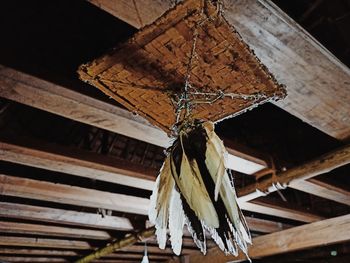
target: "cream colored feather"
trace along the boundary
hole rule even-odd
[[[171,174],[170,158],[169,155],[166,159],[156,180],[155,187],[151,196],[150,199],[149,218],[151,223],[155,224],[156,230],[156,234],[159,247],[164,249],[166,245],[167,234],[167,230],[169,215],[169,208],[171,195],[174,188],[175,182]]]
[[[208,122],[203,125],[207,133],[208,139],[207,143],[206,162],[207,167],[210,173],[215,184],[215,193],[219,188],[219,192],[231,220],[234,226],[236,233],[237,237],[239,243],[244,244],[244,241],[250,243],[251,243],[251,239],[248,230],[244,224],[246,222],[240,222],[245,218],[241,216],[241,212],[236,200],[237,200],[236,194],[226,170],[224,160],[227,153],[220,138],[215,134],[213,125]]]
[[[218,227],[219,223],[218,216],[207,191],[200,173],[197,162],[194,160],[190,163],[185,153],[182,140],[182,136],[180,133],[180,143],[183,151],[180,171],[180,175],[175,175],[174,177],[177,185],[188,204],[195,213],[199,219],[203,221],[207,226],[212,227]],[[176,171],[175,165],[172,161],[172,170],[174,176],[174,171]]]

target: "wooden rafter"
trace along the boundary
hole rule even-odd
[[[266,235],[257,237],[253,239],[253,246],[250,247],[249,252],[249,256],[253,259],[289,252],[313,247],[322,246],[325,244],[331,244],[349,241],[350,239],[350,215],[346,215],[313,223]],[[208,251],[206,256],[196,253],[190,256],[190,262],[197,263],[206,263],[213,262],[222,263],[230,261],[233,262],[240,262],[246,260],[245,255],[241,254],[237,257],[230,256],[226,256],[217,248],[213,248]]]
[[[39,200],[87,207],[91,207],[130,213],[136,214],[147,215],[148,209],[149,199],[127,195],[113,193],[67,185],[53,183],[11,176],[0,174],[0,194],[10,196],[28,198]]]
[[[21,204],[2,202],[0,204],[0,216],[4,218],[19,219],[51,223],[69,225],[73,226],[88,227],[103,229],[107,229],[125,231],[129,231],[133,229],[133,227],[128,218],[105,215],[105,216],[97,214],[60,209],[43,207]]]
[[[56,226],[37,224],[12,222],[0,221],[0,232],[4,233],[15,234],[22,234],[26,235],[29,234],[33,235],[52,236],[71,238],[92,239],[101,240],[105,240],[112,239],[112,236],[108,232],[101,230],[97,230],[81,229],[77,228]]]
[[[274,185],[278,184],[284,187],[289,186],[293,188],[294,184],[298,185],[303,181],[309,179],[318,175],[326,173],[331,171],[339,167],[346,165],[350,163],[350,144],[341,148],[326,154],[306,163],[302,165],[288,170],[280,174],[275,177],[264,179],[260,181],[255,184],[248,185],[248,186],[238,191],[238,195],[241,196],[241,201],[248,201],[264,195],[275,191],[279,188]]]
[[[276,103],[276,105],[322,131],[338,139],[347,139],[350,135],[350,129],[348,112],[350,99],[350,70],[286,14],[272,3],[266,0],[238,0],[234,1],[224,0],[224,14],[227,21],[236,27],[238,31],[260,59],[276,77],[279,81],[287,86],[288,95],[286,99]],[[88,0],[93,4],[132,25],[138,28],[142,26],[153,22],[175,3],[171,0],[160,1],[144,0],[135,0],[133,6],[129,1],[111,0]],[[323,94],[334,94],[338,96],[326,96]],[[284,36],[283,40],[279,39],[282,34]],[[337,114],[332,114],[336,109]]]

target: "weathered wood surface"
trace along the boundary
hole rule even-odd
[[[0,174],[0,195],[12,196],[39,200],[80,206],[97,208],[137,214],[147,215],[148,211],[149,199],[121,194],[112,193],[96,190],[83,188],[79,187],[53,183],[11,176]]]
[[[319,246],[335,244],[336,243],[345,242],[350,240],[350,214],[338,217],[317,222],[270,234],[257,237],[253,239],[253,244],[248,251],[250,258],[255,259],[268,256],[300,250]],[[194,263],[209,263],[214,262],[218,263],[235,262],[240,262],[246,260],[245,255],[241,254],[237,257],[229,256],[225,256],[219,248],[213,248],[208,251],[206,256],[196,253],[189,256],[189,262]]]
[[[165,147],[169,145],[169,139],[166,133],[148,123],[145,119],[135,115],[128,111],[85,95],[41,79],[17,71],[0,65],[0,96],[12,100],[65,117],[71,119],[107,130],[156,145]]]
[[[41,79],[28,75],[7,67],[0,65],[0,96],[20,103],[46,111],[77,121],[101,128],[142,141],[164,147],[170,146],[170,141],[165,132],[151,125],[144,119],[116,106],[97,100],[93,98]],[[265,161],[255,157],[249,157],[238,149],[235,149],[229,153],[235,162],[228,162],[229,168],[244,173],[250,174],[258,170],[264,169],[267,165]]]
[[[263,195],[262,192],[268,193],[276,191],[276,187],[273,185],[278,183],[283,186],[288,186],[293,187],[293,183],[299,184],[299,182],[309,179],[318,175],[326,173],[331,171],[339,167],[346,165],[350,163],[350,144],[343,147],[321,156],[300,166],[290,169],[277,175],[276,178],[270,178],[264,179],[255,184],[248,185],[248,186],[238,191],[238,195],[241,197],[239,201],[248,201],[256,198]],[[256,191],[258,188],[259,192]]]
[[[0,232],[5,233],[25,235],[36,235],[60,237],[73,238],[84,239],[88,239],[105,240],[112,239],[112,236],[108,232],[100,230],[95,230],[83,229],[68,227],[55,226],[39,224],[24,223],[12,222],[0,221]]]
[[[232,1],[224,0],[224,15],[228,22],[234,26],[260,59],[269,69],[281,83],[287,86],[288,95],[286,99],[276,103],[280,107],[320,130],[338,139],[347,139],[350,135],[350,119],[349,115],[350,103],[350,70],[300,26],[270,1],[262,0],[238,0]],[[124,21],[138,28],[142,25],[152,23],[168,9],[173,6],[174,1],[170,0],[159,1],[143,0],[136,0],[132,2],[123,0],[88,0],[92,3]]]
[[[0,160],[27,165],[52,171],[60,172],[79,176],[133,187],[148,190],[152,190],[156,176],[159,172],[155,169],[149,168],[146,169],[140,165],[135,164],[125,160],[121,160],[75,149],[60,147],[56,145],[46,144],[42,142],[36,142],[32,143],[28,140],[23,140],[22,144],[17,142],[20,140],[16,139],[17,143],[9,143],[0,139]]]
[[[112,216],[96,214],[81,212],[52,208],[43,207],[21,204],[2,202],[0,202],[0,217],[7,218],[20,219],[44,222],[76,226],[97,228],[102,229],[107,229],[125,231],[131,231],[133,227],[129,219],[121,217]]]
[[[0,174],[0,194],[10,196],[26,198],[45,201],[95,208],[100,208],[122,212],[145,215],[148,214],[149,199],[126,195],[118,194],[72,186],[23,178]],[[291,218],[305,222],[309,222],[322,219],[322,217],[306,212],[298,211],[291,209],[278,206],[278,207],[269,205],[267,206],[263,203],[256,204],[246,203],[242,203],[241,208],[247,210],[278,217]]]
[[[46,248],[54,248],[56,249],[61,248],[66,249],[83,250],[92,249],[95,248],[91,246],[88,241],[72,240],[67,240],[47,238],[20,237],[14,236],[4,236],[0,235],[0,245],[3,246],[25,247]]]
[[[347,190],[312,178],[312,179],[307,180],[303,181],[297,181],[292,183],[291,186],[292,188],[324,198],[350,206],[350,192]]]
[[[263,214],[294,220],[308,223],[323,220],[324,217],[314,214],[305,210],[297,210],[293,208],[289,208],[287,203],[285,207],[269,203],[258,201],[249,202],[241,203],[241,208],[244,210]]]

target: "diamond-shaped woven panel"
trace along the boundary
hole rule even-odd
[[[285,91],[256,57],[232,26],[218,13],[216,7],[207,1],[193,0],[186,0],[166,13],[152,24],[143,28],[130,40],[116,48],[108,54],[80,67],[79,72],[81,79],[95,86],[130,110],[144,117],[167,132],[176,121],[175,107],[171,99],[175,94],[179,94],[183,89],[193,43],[193,33],[195,27],[198,34],[196,45],[196,50],[191,67],[190,83],[198,90],[202,92],[216,92],[220,90],[226,93],[239,93],[248,94],[263,93],[266,97],[257,101],[225,97],[210,104],[196,104],[192,112],[194,118],[205,120],[217,121],[242,112],[259,103],[285,96]]]

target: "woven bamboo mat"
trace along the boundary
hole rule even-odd
[[[144,117],[167,132],[176,121],[176,114],[173,100],[183,89],[193,42],[193,28],[197,28],[196,54],[192,63],[190,81],[197,91],[204,92],[216,92],[220,90],[226,93],[237,93],[248,94],[263,93],[266,97],[257,101],[246,100],[239,98],[234,99],[227,97],[218,100],[211,104],[196,104],[193,109],[193,117],[205,120],[217,121],[241,113],[255,105],[271,100],[276,100],[285,96],[285,90],[274,78],[244,42],[236,31],[217,11],[216,7],[207,1],[195,0],[186,0],[167,12],[152,24],[143,28],[132,38],[109,53],[89,63],[82,65],[78,71],[81,79],[98,88],[130,110]]]

